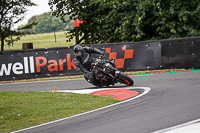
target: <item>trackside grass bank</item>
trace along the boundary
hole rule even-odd
[[[68,47],[75,44],[75,39],[74,39],[70,42],[66,42],[66,36],[64,31],[60,32],[56,32],[55,35],[56,33],[56,41],[55,43],[54,33],[48,33],[38,34],[34,34],[30,35],[22,36],[19,41],[14,42],[14,45],[12,46],[5,45],[5,50],[22,50],[22,43],[29,43],[29,42],[33,43],[33,48],[35,49],[40,48],[44,48],[61,47]]]
[[[48,122],[59,119],[67,117],[95,109],[111,104],[118,102],[118,100],[113,99],[115,98],[98,96],[83,94],[64,93],[56,92],[15,92],[9,91],[11,92],[0,92],[0,132],[3,133],[14,131],[25,128]]]

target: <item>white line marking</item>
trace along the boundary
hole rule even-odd
[[[96,91],[99,91],[111,89],[130,89],[131,88],[132,89],[136,89],[136,87],[130,87],[128,88],[127,87],[125,88],[110,88],[96,89],[90,89],[76,90],[57,90],[57,92],[68,92],[82,94],[89,94]],[[138,88],[142,89],[141,88],[143,89],[143,87],[137,87]]]
[[[69,119],[73,118],[87,114],[101,110],[114,106],[130,101],[140,97],[147,94],[152,89],[148,87],[128,87],[125,89],[144,89],[144,92],[141,94],[132,98],[126,100],[113,104],[100,108],[86,112],[72,116],[57,120],[46,123],[31,127],[27,128],[12,132],[10,133],[16,133],[28,130],[39,127],[54,123]],[[110,87],[109,89],[111,89]]]
[[[177,129],[178,128],[184,127],[195,123],[200,121],[200,119],[198,119],[185,123],[175,126],[164,129],[157,131],[151,133],[162,133],[166,132]]]

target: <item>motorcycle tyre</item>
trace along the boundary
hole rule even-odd
[[[89,81],[87,76],[84,75],[85,80],[89,83],[97,87],[101,87],[103,86],[99,83],[100,84],[96,84],[94,83]]]
[[[127,75],[122,72],[118,74],[120,75],[117,76],[117,78],[119,81],[120,82],[128,86],[132,86],[134,83],[134,81]]]

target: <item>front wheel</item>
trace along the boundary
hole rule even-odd
[[[118,76],[117,75],[117,80],[122,83],[128,86],[132,86],[134,83],[134,81],[127,75],[121,72],[120,72]]]

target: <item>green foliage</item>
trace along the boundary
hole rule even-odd
[[[31,28],[39,23],[38,21],[35,21],[31,23],[26,25],[22,25],[18,27],[18,30],[28,29],[32,29]]]
[[[12,29],[15,24],[22,20],[23,20],[25,12],[27,11],[26,7],[30,6],[34,6],[35,4],[30,1],[32,0],[1,0],[0,3],[0,29],[1,47],[1,51],[4,51],[4,41],[6,41],[8,45],[13,44],[13,42],[19,40],[21,33]],[[12,38],[15,36],[17,38]]]
[[[42,15],[36,16],[36,21],[39,22],[38,25],[37,25],[33,28],[33,32],[36,33],[49,33],[54,31],[54,30],[58,31],[62,31],[71,30],[73,29],[73,21],[69,19],[70,18],[66,15],[64,18],[67,20],[64,22],[62,22],[61,19],[58,18],[54,16],[52,16],[52,12],[48,12],[43,14]]]
[[[78,27],[74,28],[67,36],[70,40],[71,36],[75,36],[75,32],[85,36],[83,43],[104,43],[111,42],[109,43],[118,42],[135,41],[150,40],[159,39],[176,38],[183,37],[196,36],[200,35],[200,0],[195,0],[191,1],[185,0],[172,0],[168,1],[160,0],[151,0],[153,1],[145,0],[141,1],[141,0],[100,0],[71,0],[63,1],[53,0],[49,0],[49,4],[54,12],[53,13],[55,16],[60,17],[64,22],[64,18],[65,14],[70,15],[70,18],[75,19],[84,20],[84,23]]]

